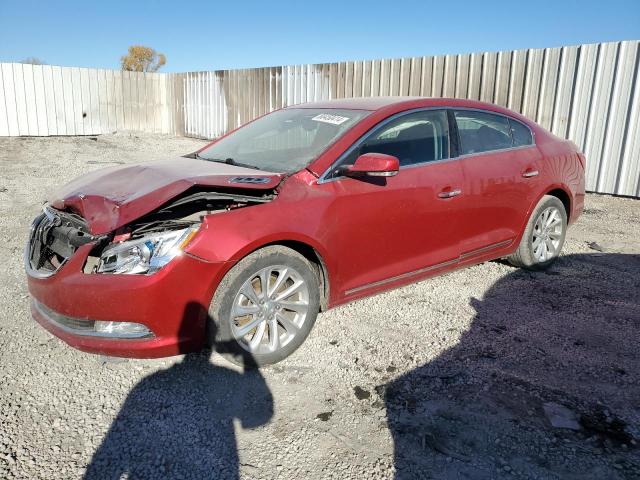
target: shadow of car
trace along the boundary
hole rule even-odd
[[[640,255],[606,254],[575,254],[561,257],[553,268],[543,273],[518,270],[502,278],[489,289],[483,299],[471,299],[476,314],[468,331],[464,332],[456,345],[430,361],[387,384],[384,391],[388,425],[394,440],[396,478],[511,478],[514,473],[526,478],[572,478],[591,479],[640,478],[640,455],[636,447],[640,432],[640,354],[637,346],[640,335]],[[569,418],[550,418],[549,411],[558,410]],[[563,422],[573,428],[557,428]]]

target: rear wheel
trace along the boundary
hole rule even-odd
[[[319,282],[312,264],[304,257],[295,251],[284,246],[270,246],[250,254],[231,269],[223,279],[214,296],[209,311],[208,339],[211,345],[233,363],[248,366],[261,366],[279,362],[295,351],[303,342],[311,331],[319,310]]]
[[[556,260],[560,253],[564,243],[567,229],[567,215],[564,205],[556,196],[545,195],[538,204],[532,213],[518,248],[513,254],[508,257],[509,262],[516,266],[534,270],[539,270],[547,268]]]

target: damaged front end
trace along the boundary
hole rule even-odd
[[[85,272],[124,274],[151,274],[161,269],[177,256],[182,254],[183,250],[197,233],[205,216],[215,214],[250,205],[269,202],[273,199],[274,195],[248,195],[236,193],[226,193],[203,191],[194,191],[173,200],[163,207],[124,227],[117,230],[104,248],[99,247],[89,256]]]
[[[98,242],[104,237],[91,235],[87,223],[79,215],[69,212],[62,212],[45,205],[42,214],[37,217],[32,224],[30,231],[29,240],[25,252],[25,267],[32,276],[43,278],[53,275],[75,252],[80,246],[94,242]]]
[[[49,206],[45,206],[45,211],[34,223],[27,251],[28,261],[27,267],[38,276],[48,276],[56,272],[80,246],[90,243],[94,244],[82,270],[88,274],[153,274],[180,255],[198,231],[205,216],[223,213],[230,210],[273,201],[275,193],[232,191],[224,192],[193,189],[168,202],[156,210],[107,234],[96,236],[90,234],[89,229],[83,218],[74,213],[55,210]]]
[[[204,227],[206,217],[273,201],[281,177],[274,177],[269,183],[247,184],[246,188],[234,185],[226,176],[202,176],[197,179],[179,179],[167,184],[158,179],[150,185],[127,184],[122,173],[119,183],[112,179],[109,194],[99,190],[108,188],[97,180],[67,188],[68,192],[53,197],[32,224],[24,257],[33,317],[45,328],[74,347],[90,352],[129,357],[153,358],[194,351],[202,347],[205,317],[198,305],[204,305],[210,301],[210,283],[201,279],[216,279],[223,267],[222,263],[205,261],[196,256],[184,254],[185,249]]]

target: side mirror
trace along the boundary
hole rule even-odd
[[[357,158],[354,164],[345,167],[343,174],[350,177],[369,176],[381,176],[386,177],[395,176],[399,170],[399,160],[394,156],[378,153],[365,153]]]

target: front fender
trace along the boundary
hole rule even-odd
[[[335,265],[323,240],[327,238],[321,226],[321,215],[311,215],[295,204],[276,200],[270,203],[245,207],[205,217],[199,232],[185,250],[189,254],[209,262],[224,263],[227,271],[240,260],[256,250],[271,244],[283,244],[294,242],[303,244],[314,249],[324,266],[329,284],[331,284]]]

